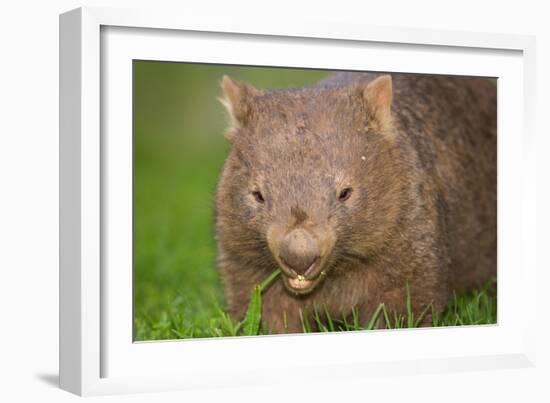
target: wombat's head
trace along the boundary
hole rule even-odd
[[[239,258],[243,265],[269,270],[281,266],[285,287],[294,294],[307,294],[330,279],[364,263],[381,245],[389,224],[395,219],[396,209],[393,200],[398,179],[394,177],[395,141],[391,120],[392,78],[386,75],[369,82],[360,82],[346,88],[330,89],[316,87],[292,90],[262,91],[227,77],[223,79],[224,102],[233,123],[227,134],[233,148],[226,162],[217,194],[217,229],[221,249]]]

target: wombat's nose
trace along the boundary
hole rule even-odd
[[[282,261],[298,274],[304,274],[313,263],[319,258],[320,252],[318,243],[305,229],[294,229],[287,234],[283,239],[280,246],[280,257]]]

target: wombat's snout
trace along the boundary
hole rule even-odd
[[[279,252],[279,256],[281,260],[290,270],[295,272],[289,274],[303,275],[307,276],[314,269],[315,263],[320,259],[320,249],[318,241],[306,230],[299,228],[290,231],[281,241]]]
[[[327,263],[336,239],[333,231],[329,226],[310,223],[308,228],[293,225],[289,231],[287,223],[276,223],[270,226],[266,234],[269,248],[283,273],[282,279],[286,289],[295,295],[304,295],[313,291],[325,279],[330,268]]]

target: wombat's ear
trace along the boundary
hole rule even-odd
[[[364,87],[362,95],[369,115],[376,123],[380,129],[387,129],[391,123],[391,107],[393,94],[392,89],[392,79],[390,75],[383,75],[370,82]]]
[[[225,136],[231,141],[239,128],[246,126],[250,117],[252,98],[255,95],[259,93],[259,91],[249,84],[235,80],[225,75],[222,80],[221,85],[224,96],[220,100],[227,110],[232,123]]]

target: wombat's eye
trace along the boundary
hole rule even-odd
[[[261,192],[259,191],[253,191],[252,194],[257,202],[260,203],[264,203],[265,201],[265,200]]]
[[[346,201],[350,197],[353,190],[352,188],[344,188],[340,193],[338,198],[340,202]]]

